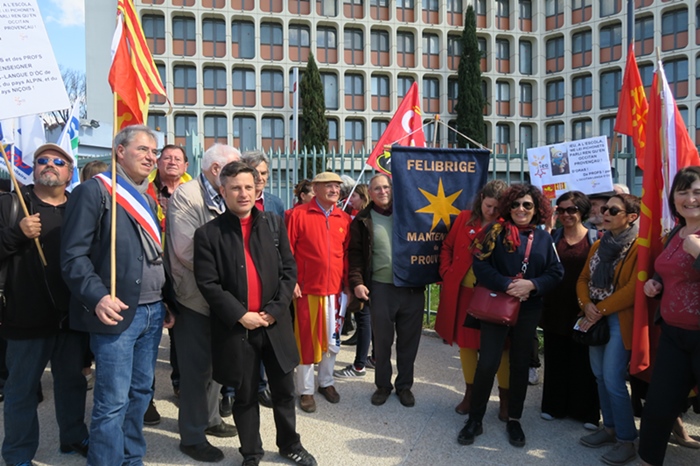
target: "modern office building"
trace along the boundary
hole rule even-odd
[[[629,41],[626,0],[134,0],[152,51],[174,108],[169,116],[164,98],[154,100],[148,124],[165,132],[169,142],[184,143],[188,132],[197,134],[205,147],[218,140],[243,148],[285,149],[292,133],[292,68],[303,65],[312,51],[323,79],[331,144],[338,152],[370,148],[383,132],[409,86],[417,81],[422,97],[422,110],[426,122],[438,114],[443,122],[454,122],[461,32],[466,4],[473,4],[477,14],[479,43],[482,50],[482,88],[488,102],[484,110],[487,139],[500,152],[516,152],[523,148],[601,135],[611,138]],[[637,59],[645,86],[650,87],[658,46],[671,87],[694,141],[700,142],[700,31],[700,0],[635,0],[633,25]],[[90,118],[111,121],[111,98],[106,80],[116,1],[86,2],[88,109]],[[437,137],[443,147],[453,144],[454,133],[439,125]],[[433,141],[433,125],[426,127],[426,140]]]

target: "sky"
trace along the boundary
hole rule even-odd
[[[58,64],[64,68],[70,68],[84,73],[86,68],[85,57],[85,0],[37,0]]]

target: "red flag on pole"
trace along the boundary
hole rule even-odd
[[[659,62],[654,78],[649,103],[644,161],[643,187],[638,245],[637,274],[630,373],[648,380],[658,337],[658,331],[652,322],[658,305],[646,297],[643,291],[644,283],[654,274],[653,262],[662,249],[662,235],[667,233],[675,224],[668,205],[668,195],[673,178],[680,169],[690,165],[700,165],[700,158],[678,109],[665,76],[662,64]]]
[[[637,159],[637,164],[644,170],[644,158],[643,153],[646,136],[646,130],[648,106],[643,84],[636,61],[634,51],[634,42],[629,46],[626,66],[620,96],[620,100],[614,130],[619,133],[632,137]]]
[[[367,164],[386,174],[391,175],[390,162],[390,146],[394,144],[423,147],[425,146],[425,139],[421,117],[420,102],[417,84],[414,82],[401,103],[392,119],[367,160]]]

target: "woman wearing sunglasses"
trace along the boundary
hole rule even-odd
[[[634,304],[638,225],[636,221],[639,216],[640,204],[639,198],[630,194],[615,194],[602,207],[604,235],[591,247],[586,264],[577,282],[578,304],[585,318],[580,325],[581,331],[587,331],[601,319],[606,319],[609,329],[609,340],[607,344],[589,347],[589,353],[591,368],[596,378],[601,409],[603,417],[603,427],[594,433],[581,437],[580,442],[585,446],[597,448],[609,445],[614,447],[600,458],[607,464],[621,465],[633,460],[636,456],[635,440],[637,435],[631,401],[625,379],[630,356]]]
[[[539,189],[528,184],[515,184],[506,191],[499,202],[499,211],[502,217],[475,237],[473,248],[474,258],[472,267],[478,283],[491,290],[504,292],[521,300],[520,312],[516,324],[511,327],[481,321],[480,353],[475,375],[468,421],[458,435],[459,444],[469,445],[474,442],[475,437],[483,433],[482,422],[503,351],[509,337],[510,381],[507,434],[512,445],[518,447],[525,446],[525,436],[519,421],[522,415],[528,384],[529,363],[533,337],[541,316],[542,306],[542,296],[553,290],[560,282],[564,273],[553,244],[551,235],[537,227],[550,218],[552,211],[549,201],[544,197]],[[526,250],[531,240],[531,249],[526,272],[522,278],[514,278],[522,271]]]
[[[583,223],[591,209],[591,202],[581,191],[570,191],[561,195],[556,202],[556,214],[561,227],[552,232],[553,239],[564,270],[564,278],[561,284],[544,297],[543,313],[540,325],[544,331],[544,356],[546,360],[541,407],[541,417],[546,420],[568,417],[578,420],[588,429],[596,430],[599,422],[599,404],[595,378],[590,368],[588,347],[576,342],[571,338],[572,330],[580,312],[576,296],[576,283],[586,262],[591,245],[598,239],[597,231],[586,227]]]
[[[465,415],[469,413],[472,387],[478,358],[480,330],[464,326],[469,302],[472,296],[475,279],[472,267],[473,257],[471,253],[472,242],[480,230],[497,219],[499,215],[498,206],[500,198],[507,187],[506,183],[500,180],[493,180],[488,183],[476,194],[472,210],[465,210],[456,218],[442,246],[440,254],[440,273],[443,280],[435,326],[436,332],[450,345],[456,343],[460,349],[460,358],[466,389],[463,399],[454,409],[458,414]],[[508,353],[504,350],[498,374],[498,380],[500,403],[499,418],[508,421],[507,407],[509,383],[508,374]]]

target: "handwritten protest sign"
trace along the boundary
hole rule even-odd
[[[592,138],[528,149],[527,153],[529,169],[531,177],[531,183],[541,189],[547,198],[554,199],[565,192],[573,190],[581,191],[586,194],[590,194],[609,191],[613,190],[611,170],[606,136]]]
[[[70,103],[60,73],[36,0],[14,0],[12,1],[0,1],[0,120],[70,108]]]

